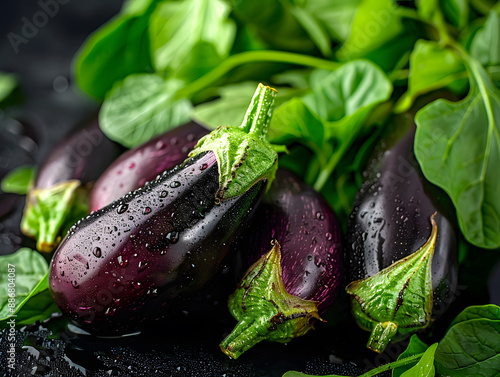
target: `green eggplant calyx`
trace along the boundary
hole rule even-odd
[[[430,219],[432,226],[431,234],[426,242],[420,249],[368,278],[352,282],[346,287],[346,292],[351,295],[352,311],[358,324],[366,330],[371,331],[371,335],[367,347],[381,354],[389,342],[400,340],[406,336],[428,326],[431,319],[433,301],[432,280],[431,269],[438,229],[433,214]]]
[[[220,345],[222,351],[231,358],[235,359],[259,342],[265,340],[285,343],[296,337],[303,335],[312,328],[316,320],[322,321],[318,313],[318,302],[300,298],[287,292],[282,279],[281,256],[280,244],[276,241],[272,241],[273,248],[254,264],[249,269],[236,290],[229,299],[228,304],[231,313],[238,323],[231,333],[224,339]]]
[[[258,181],[266,179],[268,189],[274,179],[278,163],[278,154],[279,148],[269,143],[266,139],[267,131],[274,107],[274,101],[277,91],[270,87],[259,84],[245,115],[243,122],[239,127],[225,126],[219,127],[201,139],[197,144],[189,156],[192,157],[206,151],[213,151],[216,155],[219,171],[219,188],[216,194],[216,200],[220,201],[241,195]]]
[[[88,200],[87,196],[82,194],[83,189],[79,180],[68,180],[55,185],[49,188],[37,189],[31,189],[27,196],[26,203],[21,224],[21,229],[22,233],[37,240],[37,250],[44,252],[50,252],[54,250],[60,242],[62,230],[68,225],[70,218],[73,222],[88,214]]]

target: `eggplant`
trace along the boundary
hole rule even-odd
[[[55,147],[42,164],[38,172],[33,186],[28,193],[21,225],[21,231],[27,236],[37,239],[37,250],[45,252],[51,252],[56,248],[61,239],[60,233],[80,218],[88,213],[88,194],[86,185],[96,180],[107,167],[120,153],[120,148],[103,134],[96,119],[83,128],[79,128]]]
[[[277,152],[264,138],[272,112],[275,90],[259,84],[241,127],[221,126],[200,140],[188,159],[181,165],[163,173],[152,182],[97,211],[75,224],[59,247],[52,259],[49,276],[49,288],[55,301],[63,313],[84,330],[97,335],[116,335],[140,330],[149,322],[164,318],[175,309],[177,301],[198,291],[217,271],[238,231],[253,212],[269,184],[273,180],[277,166]]]
[[[200,138],[208,133],[206,129],[194,122],[190,122],[165,133],[139,146],[124,153],[107,168],[94,185],[90,197],[90,211],[96,211],[128,193],[142,186],[148,181],[153,180],[157,175],[182,163],[188,155]]]
[[[342,259],[340,226],[332,209],[322,196],[292,173],[279,168],[270,190],[266,195],[250,225],[238,241],[236,247],[245,250],[250,256],[249,262],[253,263],[228,301],[228,305],[231,313],[238,323],[232,332],[220,344],[221,350],[227,355],[234,359],[262,340],[286,342],[309,331],[317,320],[321,320],[320,315],[331,305],[339,290],[342,276]]]
[[[366,174],[367,178],[358,193],[348,223],[346,257],[348,275],[351,283],[345,289],[351,295],[352,311],[357,322],[363,328],[371,332],[367,347],[377,352],[383,352],[389,342],[396,342],[419,330],[424,329],[444,312],[453,299],[457,284],[457,241],[455,220],[452,215],[451,204],[446,194],[425,180],[414,156],[413,147],[415,131],[415,124],[405,126],[405,122],[397,122],[382,143],[382,147],[370,164]]]

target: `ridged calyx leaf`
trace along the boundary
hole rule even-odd
[[[350,283],[346,288],[347,293],[352,296],[352,310],[356,320],[361,327],[372,332],[366,347],[381,353],[390,342],[400,340],[406,335],[428,326],[430,322],[433,302],[433,298],[431,268],[437,234],[437,226],[433,214],[431,218],[432,229],[430,237],[421,248],[407,257],[396,262],[373,276]]]
[[[274,107],[274,101],[277,91],[270,87],[259,84],[245,115],[243,122],[239,127],[225,126],[219,127],[201,139],[190,154],[190,158],[205,151],[212,151],[216,154],[219,170],[219,189],[216,195],[218,200],[223,200],[238,196],[245,192],[259,180],[266,179],[268,189],[274,178],[278,164],[277,147],[270,144],[266,139],[266,135]]]

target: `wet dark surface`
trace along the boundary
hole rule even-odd
[[[375,355],[363,347],[369,335],[358,329],[350,316],[346,298],[343,294],[324,317],[328,322],[317,326],[316,330],[288,344],[262,343],[235,361],[228,359],[219,349],[218,345],[236,323],[226,311],[223,295],[219,294],[216,287],[209,287],[191,303],[194,309],[186,310],[174,319],[152,327],[137,336],[114,339],[105,339],[76,334],[64,317],[55,317],[46,322],[18,329],[15,334],[16,370],[7,370],[8,329],[0,330],[0,375],[25,376],[141,376],[153,374],[163,376],[239,376],[280,376],[288,370],[298,370],[310,373],[355,375],[366,369],[395,360],[397,356],[407,346],[405,342],[389,346],[383,355]],[[0,16],[0,71],[15,72],[21,85],[14,102],[6,109],[0,111],[0,177],[15,167],[25,164],[40,163],[54,144],[85,118],[97,110],[98,104],[86,98],[75,88],[71,75],[71,59],[89,33],[115,14],[121,5],[121,1],[73,0],[60,5],[55,15],[48,18],[48,23],[15,49],[7,36],[12,33],[22,36],[25,19],[32,20],[34,15],[41,10],[39,3],[34,1],[17,1],[4,4]],[[462,265],[455,301],[431,331],[421,336],[428,344],[440,338],[453,317],[467,305],[491,303],[500,304],[499,290],[500,262],[495,251],[474,250],[474,258]],[[24,197],[0,193],[0,254],[8,254],[23,246],[35,247],[33,241],[21,236],[19,227],[24,201]],[[484,277],[496,264],[496,272],[489,281]]]

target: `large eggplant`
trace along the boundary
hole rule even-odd
[[[34,185],[28,192],[24,213],[21,224],[21,230],[25,235],[37,239],[37,247],[38,251],[51,252],[56,248],[61,239],[60,233],[77,220],[88,213],[88,194],[85,185],[96,180],[99,176],[118,155],[120,151],[119,147],[105,136],[100,129],[96,119],[84,127],[79,128],[55,147],[45,160],[38,171]]]
[[[238,287],[227,303],[231,313],[239,322],[233,331],[220,345],[223,352],[235,359],[254,345],[263,340],[286,342],[311,330],[315,321],[320,319],[319,315],[329,307],[339,291],[342,273],[341,236],[338,220],[326,200],[311,187],[287,170],[279,169],[270,190],[266,195],[251,223],[237,243],[236,247],[248,253],[253,264],[246,273]]]
[[[90,211],[96,211],[128,193],[142,186],[148,181],[155,179],[157,175],[182,163],[188,155],[200,138],[209,132],[195,122],[190,122],[165,133],[143,144],[124,153],[109,166],[95,183],[90,196]]]
[[[164,173],[152,182],[90,215],[75,225],[61,244],[52,260],[49,279],[51,293],[62,311],[81,327],[91,333],[105,335],[125,333],[141,328],[144,324],[167,315],[175,306],[176,300],[199,289],[217,272],[218,266],[229,250],[230,245],[240,228],[256,207],[268,184],[273,180],[277,165],[277,152],[264,138],[274,102],[274,89],[260,85],[240,127],[220,127],[199,141],[190,158],[182,165]]]
[[[423,176],[413,153],[415,126],[409,119],[395,124],[367,170],[367,178],[357,195],[355,205],[348,224],[346,258],[351,283],[345,288],[351,296],[353,313],[359,325],[372,333],[367,346],[374,351],[383,352],[388,342],[400,340],[406,336],[426,327],[445,310],[452,301],[457,282],[457,240],[454,228],[454,219],[451,214],[449,200],[445,193],[428,183]]]

